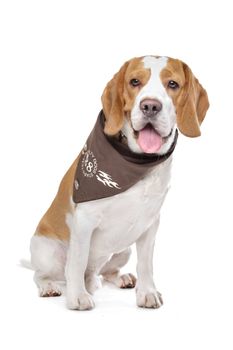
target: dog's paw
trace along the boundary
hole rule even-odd
[[[120,276],[119,275],[118,286],[123,289],[128,288],[134,288],[136,284],[136,278],[133,274],[129,273],[130,274],[124,274]]]
[[[52,282],[42,283],[39,287],[39,296],[42,297],[54,297],[61,296],[62,293],[60,287],[55,283],[51,281]]]
[[[134,288],[136,284],[136,277],[132,274],[131,273],[120,275],[118,271],[113,273],[109,273],[103,274],[104,281],[105,280],[111,283],[112,283],[116,286],[123,289],[130,288]]]
[[[163,302],[162,295],[157,291],[156,290],[148,292],[138,290],[136,294],[137,305],[140,307],[148,308],[152,308],[156,309],[162,306],[163,304]]]
[[[84,292],[79,294],[78,295],[76,298],[72,298],[72,299],[67,298],[67,305],[68,309],[75,310],[91,310],[95,306],[91,296],[87,293]]]

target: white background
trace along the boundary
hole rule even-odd
[[[149,1],[65,1],[1,0],[0,5],[0,126],[1,178],[1,281],[0,316],[2,320],[0,344],[2,349],[87,349],[91,348],[108,349],[129,348],[182,349],[232,349],[233,299],[232,266],[232,176],[232,104],[233,82],[232,69],[233,55],[231,51],[233,30],[230,6],[231,1]],[[19,258],[28,257],[29,240],[39,220],[55,195],[60,179],[79,152],[94,123],[101,106],[100,97],[105,84],[127,59],[146,54],[166,55],[182,59],[188,64],[208,92],[211,106],[203,125],[201,138],[191,139],[180,136],[174,159],[172,186],[162,211],[162,219],[155,250],[155,272],[158,289],[162,292],[165,304],[160,310],[144,310],[136,308],[134,291],[117,290],[106,286],[95,294],[96,309],[90,312],[74,312],[66,310],[64,298],[48,299],[38,298],[36,288],[32,280],[32,271],[23,269],[17,266]],[[126,269],[134,272],[136,261],[134,255]]]

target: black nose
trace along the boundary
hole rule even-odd
[[[143,99],[140,104],[140,108],[144,115],[148,117],[153,117],[162,109],[162,105],[160,101],[155,99]]]

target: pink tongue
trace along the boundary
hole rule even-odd
[[[139,146],[140,146],[144,153],[156,153],[161,148],[162,144],[162,137],[149,125],[148,124],[145,128],[139,131],[138,142]]]

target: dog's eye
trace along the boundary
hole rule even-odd
[[[179,88],[179,84],[176,82],[172,80],[171,79],[168,83],[168,87],[172,89],[176,89]]]
[[[133,78],[135,79],[131,79],[130,81],[130,85],[134,87],[141,85],[141,83],[139,79]]]

